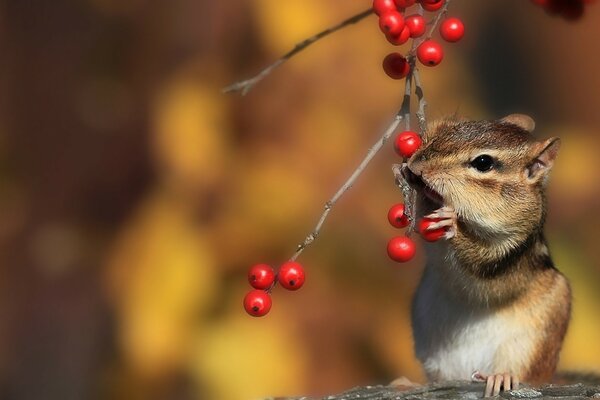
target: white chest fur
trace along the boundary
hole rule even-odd
[[[433,380],[458,379],[470,379],[473,372],[477,370],[484,374],[509,373],[523,376],[537,346],[538,336],[527,326],[521,323],[523,315],[512,308],[500,310],[481,309],[477,310],[450,298],[444,291],[431,273],[426,273],[415,298],[413,306],[413,332],[417,357],[421,360],[429,378]]]

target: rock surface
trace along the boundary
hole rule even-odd
[[[355,388],[340,394],[326,396],[319,398],[308,397],[280,398],[267,400],[307,400],[311,399],[334,400],[378,400],[382,399],[399,400],[438,399],[461,399],[470,400],[482,398],[485,384],[462,381],[448,381],[411,388],[400,388],[392,386],[368,386]],[[517,390],[502,393],[495,398],[504,399],[567,399],[571,400],[580,399],[600,399],[600,385],[588,385],[580,383],[572,385],[546,385],[534,388],[525,386]]]

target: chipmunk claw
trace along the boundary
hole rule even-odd
[[[444,206],[424,217],[430,219],[439,219],[439,221],[430,224],[426,229],[428,231],[435,230],[441,228],[446,228],[446,232],[444,238],[448,240],[456,236],[457,218],[456,212],[453,207],[449,206]]]
[[[456,219],[456,213],[453,207],[449,206],[444,206],[434,211],[430,214],[426,216],[426,218],[455,219]]]
[[[485,382],[486,385],[484,393],[484,397],[498,396],[501,391],[515,390],[519,388],[519,378],[508,373],[494,374],[487,376],[476,370],[471,376],[471,380],[474,382]]]

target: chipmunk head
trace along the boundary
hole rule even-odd
[[[429,129],[429,141],[408,160],[409,181],[420,191],[422,214],[446,204],[455,208],[460,221],[483,237],[495,238],[509,235],[516,240],[526,237],[543,224],[545,213],[545,200],[544,191],[548,175],[560,147],[560,141],[557,137],[537,142],[531,133],[536,123],[529,117],[518,113],[495,121],[473,121],[454,119],[441,120]]]

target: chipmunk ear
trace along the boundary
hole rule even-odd
[[[529,181],[536,182],[546,177],[553,165],[560,148],[561,142],[559,138],[555,137],[556,138],[551,138],[543,142],[537,142],[533,144],[532,149],[533,158],[526,168],[526,176]]]
[[[509,123],[517,126],[523,129],[528,132],[532,132],[535,128],[535,121],[530,117],[526,115],[522,114],[511,114],[501,119],[500,118],[500,122],[505,123]]]

